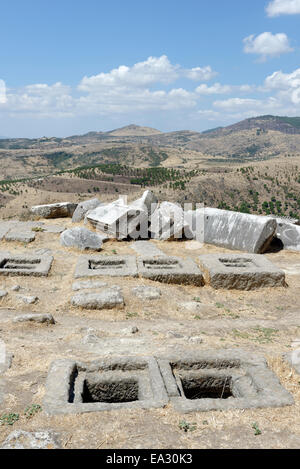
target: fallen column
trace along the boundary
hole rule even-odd
[[[196,237],[198,230],[203,230],[203,242],[234,250],[238,250],[253,253],[262,253],[266,251],[276,233],[277,221],[269,217],[253,215],[237,212],[229,211],[206,207],[206,208],[197,210],[195,216],[203,217],[204,231],[199,222],[196,232],[193,233]]]

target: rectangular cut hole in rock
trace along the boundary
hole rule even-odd
[[[230,397],[234,397],[231,390],[232,388],[232,379],[230,376],[218,377],[210,376],[200,377],[201,378],[189,377],[181,378],[182,387],[186,398],[191,400],[208,398],[213,399],[226,399]]]
[[[243,258],[228,259],[226,258],[219,258],[220,262],[226,267],[231,267],[242,268],[251,267],[251,263],[253,266],[253,262],[251,259]]]
[[[179,262],[176,260],[152,259],[154,260],[148,260],[143,262],[144,266],[145,267],[149,269],[173,269],[179,266]]]
[[[116,269],[120,269],[125,266],[125,261],[123,260],[110,260],[108,261],[102,260],[98,261],[89,261],[89,269],[94,270],[110,269],[112,268]]]
[[[38,263],[39,265],[41,261],[39,259],[35,260],[25,260],[15,259],[11,258],[13,259],[6,259],[0,263],[0,268],[7,269],[33,269],[35,268]]]
[[[83,382],[82,403],[121,403],[137,401],[138,399],[139,388],[137,380],[104,381],[92,382],[87,379]]]

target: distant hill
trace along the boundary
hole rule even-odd
[[[279,116],[265,115],[246,119],[226,127],[222,127],[203,132],[203,134],[210,132],[216,134],[222,134],[230,132],[230,133],[238,131],[256,129],[260,129],[264,131],[270,130],[277,131],[287,134],[300,134],[300,117],[291,117]]]
[[[116,164],[142,168],[159,166],[190,169],[205,165],[242,164],[276,158],[300,157],[300,117],[284,117],[267,115],[247,119],[226,127],[221,127],[201,132],[185,130],[169,132],[162,132],[156,129],[132,124],[124,127],[106,132],[100,131],[92,131],[82,135],[74,135],[66,138],[46,137],[35,139],[28,139],[24,138],[0,140],[0,151],[1,171],[0,180],[10,177],[18,178],[72,168],[100,164]]]
[[[158,130],[148,127],[144,127],[132,124],[127,126],[107,132],[110,136],[118,136],[116,137],[128,136],[132,137],[133,136],[146,136],[159,134],[162,132]]]

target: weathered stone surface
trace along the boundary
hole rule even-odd
[[[132,293],[139,298],[145,300],[152,300],[159,299],[161,296],[161,290],[158,288],[150,286],[137,286],[139,287],[135,287],[132,289]]]
[[[0,224],[0,241],[3,239],[10,229],[11,229],[15,226],[17,222],[15,221],[2,221]]]
[[[71,304],[74,306],[83,308],[88,309],[103,309],[122,308],[124,305],[124,299],[119,289],[108,288],[102,291],[93,293],[80,292],[74,295],[71,300]]]
[[[276,232],[276,236],[282,243],[283,249],[296,251],[300,251],[300,226],[297,225],[284,220],[285,219],[278,219],[277,217],[276,221],[277,225]]]
[[[84,256],[80,256],[78,260],[75,272],[75,278],[86,277],[90,277],[101,276],[124,277],[128,276],[135,277],[137,276],[137,267],[136,260],[135,256],[103,256],[105,255],[97,256],[90,256],[86,255]]]
[[[42,218],[50,219],[51,218],[57,218],[72,217],[75,210],[78,205],[73,203],[67,202],[50,204],[35,206],[31,207],[31,211],[33,214]]]
[[[192,239],[194,236],[190,229],[189,225],[185,220],[183,209],[178,205],[173,203],[167,202],[162,202],[159,207],[155,211],[151,217],[150,230],[152,238],[161,240],[176,239],[180,239],[185,238]]]
[[[51,314],[26,314],[15,317],[13,320],[14,323],[32,322],[44,324],[55,324],[55,320]]]
[[[149,190],[148,190],[143,193],[142,197],[138,199],[131,203],[130,204],[131,207],[139,208],[147,212],[149,217],[155,211],[158,205],[158,200],[156,196]]]
[[[53,225],[47,224],[49,225],[43,224],[42,231],[43,232],[51,234],[59,234],[65,231],[65,227],[61,225]]]
[[[18,229],[11,229],[5,236],[5,240],[8,241],[12,241],[25,243],[29,243],[35,240],[35,233],[32,231],[22,231]]]
[[[99,281],[92,281],[88,280],[86,281],[78,281],[73,283],[72,288],[75,292],[76,291],[87,289],[97,289],[102,288],[107,286],[107,283]]]
[[[227,254],[212,254],[199,256],[199,260],[205,273],[205,280],[214,288],[249,290],[265,287],[271,287],[286,286],[285,279],[285,273],[272,264],[265,256],[253,254]]]
[[[196,264],[190,259],[183,259],[176,257],[164,257],[160,258],[142,257],[137,259],[138,265],[138,272],[141,277],[147,278],[156,281],[168,283],[202,286],[204,283],[202,273]]]
[[[37,296],[26,296],[18,295],[18,298],[26,304],[34,304],[39,300]]]
[[[135,334],[139,332],[139,330],[137,326],[130,326],[121,330],[121,335],[125,335],[124,336],[130,335],[128,336]]]
[[[0,275],[13,276],[47,276],[50,270],[53,261],[53,257],[48,255],[34,256],[29,255],[25,254],[21,255],[13,255],[9,253],[0,252]]]
[[[166,334],[167,337],[173,339],[173,338],[180,339],[184,338],[184,335],[179,333],[175,331],[168,331]]]
[[[170,400],[176,410],[183,413],[190,412],[218,410],[276,407],[294,405],[294,400],[291,394],[282,387],[276,375],[268,368],[266,360],[262,356],[254,354],[248,351],[224,349],[220,350],[200,351],[172,357],[168,356],[159,358],[158,362]]]
[[[52,363],[48,375],[46,385],[46,394],[43,407],[49,415],[128,409],[144,409],[164,407],[168,401],[162,378],[156,360],[151,357],[131,357],[123,356],[119,358],[114,358],[93,362],[89,364],[67,360],[58,360]]]
[[[132,249],[138,254],[145,256],[151,256],[155,257],[157,256],[161,257],[166,255],[159,249],[150,241],[145,241],[141,240],[139,241],[135,241],[131,246]]]
[[[298,338],[298,343],[296,342],[293,343],[292,346],[295,349],[291,352],[287,353],[283,355],[283,357],[300,376],[300,341]]]
[[[275,234],[277,225],[275,220],[268,217],[252,215],[242,213],[223,210],[212,208],[207,208],[203,209],[199,209],[199,213],[204,210],[204,242],[206,243],[231,249],[245,251],[251,253],[262,253],[266,251],[272,240]]]
[[[14,357],[13,354],[9,353],[6,349],[6,347],[5,343],[1,340],[0,341],[0,375],[10,369],[12,365],[12,361]],[[1,401],[1,380],[0,382],[0,403]]]
[[[85,228],[79,227],[69,229],[65,231],[61,234],[60,241],[63,246],[68,247],[73,247],[77,248],[81,250],[87,250],[87,249],[99,251],[101,249],[103,242],[103,238],[99,235]]]
[[[203,343],[203,341],[202,337],[198,336],[191,336],[187,338],[188,342],[195,344],[199,344]]]
[[[1,447],[1,449],[52,449],[59,449],[60,447],[58,440],[58,435],[50,431],[45,431],[29,432],[21,430],[15,430],[6,438]]]
[[[184,217],[185,223],[187,223],[189,227],[190,233],[190,237],[202,244],[204,243],[204,225],[205,227],[204,220],[205,220],[204,215],[204,209],[198,209],[196,210],[186,210],[184,213]]]
[[[100,205],[102,205],[98,198],[94,198],[89,200],[79,203],[76,209],[73,214],[72,219],[72,223],[77,223],[84,219],[85,216],[87,212],[94,209]]]
[[[148,213],[144,210],[126,205],[120,199],[107,205],[103,205],[90,212],[87,217],[87,220],[95,227],[112,238],[121,239],[125,239],[129,237],[133,239],[144,238],[148,238]]]
[[[8,292],[5,290],[0,289],[0,300],[7,296]]]

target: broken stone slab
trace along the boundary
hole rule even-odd
[[[14,324],[15,323],[34,322],[44,324],[55,324],[55,322],[54,317],[50,314],[25,314],[15,317],[13,320]]]
[[[75,272],[75,278],[86,277],[105,276],[118,277],[137,277],[137,270],[136,257],[128,255],[124,256],[106,256],[102,255],[98,256],[87,255],[83,256],[80,256],[78,260]]]
[[[79,227],[75,227],[77,228],[72,228],[65,231],[61,234],[60,241],[62,246],[69,247],[73,247],[77,248],[81,250],[89,250],[87,249],[100,251],[102,246],[103,240],[108,237],[103,237],[85,228]]]
[[[283,249],[295,251],[300,251],[300,226],[297,225],[284,220],[285,219],[276,218],[277,227],[276,228],[276,238],[280,240],[282,244]]]
[[[34,303],[38,302],[39,298],[36,296],[26,296],[18,295],[18,298],[26,304],[36,304]]]
[[[75,292],[76,291],[87,289],[95,289],[102,288],[107,286],[107,283],[99,281],[91,281],[87,280],[89,281],[78,281],[73,283],[72,288]]]
[[[42,231],[43,232],[51,234],[58,234],[62,233],[66,229],[64,226],[60,225],[47,225],[45,223],[41,229]]]
[[[229,249],[245,251],[251,253],[262,253],[266,251],[275,235],[277,224],[275,220],[265,216],[259,216],[236,212],[205,207],[205,209],[198,209],[198,214],[204,213],[204,242]]]
[[[143,193],[142,197],[138,199],[131,203],[130,204],[131,207],[134,207],[139,208],[147,212],[149,216],[153,214],[156,209],[158,205],[158,200],[156,196],[149,190],[148,190]]]
[[[16,227],[17,221],[2,221],[0,224],[0,241],[3,239],[10,229],[12,229],[15,225]]]
[[[153,257],[157,256],[161,257],[166,255],[159,249],[150,241],[138,240],[140,241],[136,241],[130,246],[137,254],[145,256],[153,256]]]
[[[58,442],[58,436],[56,433],[49,431],[45,431],[29,432],[21,430],[15,430],[9,434],[3,443],[1,449],[24,449],[60,449],[61,446]]]
[[[152,300],[159,299],[161,296],[161,290],[158,288],[150,286],[137,286],[139,287],[135,287],[132,289],[132,293],[139,298],[145,300]]]
[[[32,231],[21,231],[15,228],[11,230],[5,235],[5,240],[8,241],[12,241],[25,243],[29,243],[34,241],[35,239],[35,233]]]
[[[285,279],[285,273],[277,267],[263,255],[251,254],[215,254],[203,255],[198,258],[205,273],[205,279],[213,288],[218,289],[222,288],[225,289],[251,290],[267,287],[281,287],[286,286]]]
[[[99,292],[93,293],[80,292],[74,295],[71,300],[71,304],[74,306],[83,308],[88,309],[99,309],[97,310],[105,309],[120,308],[124,307],[124,299],[122,293],[117,289],[109,288]]]
[[[83,220],[87,212],[94,209],[100,205],[102,205],[98,198],[94,198],[89,200],[79,203],[73,214],[72,218],[72,222],[74,223],[78,223]]]
[[[144,238],[148,238],[148,213],[144,210],[126,205],[119,200],[109,204],[100,206],[90,212],[87,216],[87,220],[97,229],[108,235],[109,237],[119,239],[125,239],[129,237],[133,239]]]
[[[59,203],[41,205],[31,207],[31,211],[33,214],[42,218],[50,219],[51,218],[59,218],[72,217],[75,210],[78,204],[67,202]]]
[[[199,268],[190,258],[184,259],[176,257],[166,257],[161,258],[143,257],[137,259],[138,267],[138,272],[140,276],[152,280],[167,283],[202,286],[204,284],[203,275]]]
[[[151,237],[155,239],[163,240],[174,239],[181,239],[185,238],[192,239],[194,236],[190,228],[189,224],[185,221],[184,212],[180,205],[168,202],[162,202],[159,206],[155,211],[151,217],[150,227]]]

